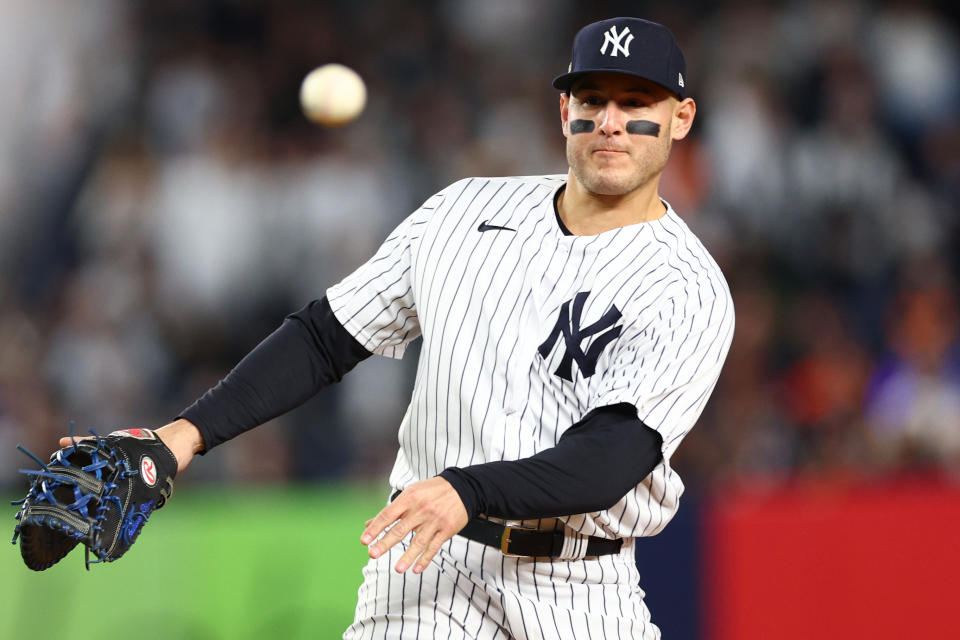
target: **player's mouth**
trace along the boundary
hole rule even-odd
[[[604,156],[613,156],[619,154],[628,154],[628,150],[617,148],[609,148],[606,147],[593,150],[593,154],[598,154]]]

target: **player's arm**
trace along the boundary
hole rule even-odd
[[[370,557],[378,557],[412,531],[417,532],[395,568],[401,573],[413,565],[415,573],[421,572],[445,542],[479,513],[512,519],[550,517],[598,511],[611,507],[649,474],[662,459],[663,440],[659,433],[638,419],[635,407],[627,402],[594,409],[566,431],[555,446],[528,458],[515,461],[500,461],[444,470],[440,475],[411,485],[394,501],[368,522],[360,540],[368,545],[389,527],[387,534],[369,548]]]
[[[180,414],[177,421],[158,430],[165,442],[168,434],[186,455],[208,452],[213,447],[300,405],[324,387],[337,382],[358,363],[371,355],[336,319],[326,298],[311,302],[302,309],[286,318],[282,325],[245,356],[227,376]]]
[[[337,382],[358,363],[371,355],[338,321],[325,297],[309,303],[302,309],[288,316],[282,324],[256,347],[221,381],[180,414],[176,420],[156,430],[157,434],[178,459],[178,472],[183,470],[197,453],[203,454],[215,446],[288,411],[302,404],[324,387]],[[62,438],[60,444],[65,447],[71,443],[71,438]]]
[[[663,458],[661,435],[638,419],[636,407],[627,402],[595,409],[566,431],[555,446],[530,457],[514,461],[499,461],[443,470],[440,475],[451,484],[460,496],[470,518],[480,514],[512,519],[551,517],[600,511],[611,507],[648,475]]]

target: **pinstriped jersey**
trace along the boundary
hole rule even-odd
[[[708,252],[668,204],[664,217],[588,236],[565,235],[556,218],[554,198],[567,176],[464,179],[431,197],[392,232],[372,259],[326,292],[333,311],[345,328],[371,352],[399,359],[410,340],[424,338],[413,393],[399,430],[399,453],[389,481],[398,490],[450,467],[524,458],[556,445],[563,432],[594,408],[628,401],[637,407],[639,418],[663,436],[663,460],[642,482],[608,510],[560,518],[580,534],[619,537],[654,535],[676,512],[684,484],[670,466],[671,455],[696,422],[716,382],[733,335],[734,309],[725,278]]]

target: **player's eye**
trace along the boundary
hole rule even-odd
[[[622,108],[629,109],[635,109],[644,108],[650,106],[653,101],[651,98],[641,95],[625,98],[621,102]]]
[[[588,95],[581,98],[581,103],[587,106],[600,106],[603,104],[603,100],[600,96],[594,95]]]

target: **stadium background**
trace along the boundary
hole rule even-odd
[[[675,147],[661,191],[706,243],[728,276],[738,313],[738,329],[726,368],[704,416],[673,459],[689,488],[681,514],[662,535],[639,544],[638,559],[654,620],[672,638],[948,637],[960,552],[957,540],[960,457],[960,35],[947,2],[633,2],[553,0],[283,1],[2,0],[0,9],[0,484],[5,495],[23,494],[17,442],[44,453],[73,419],[79,430],[161,425],[220,377],[283,318],[365,259],[391,228],[428,195],[461,176],[564,172],[565,165],[552,77],[566,68],[572,34],[589,20],[633,14],[669,24],[687,54],[689,83],[700,110],[691,137]],[[0,557],[0,637],[22,637],[45,623],[85,638],[131,628],[144,638],[334,637],[350,617],[364,551],[357,540],[363,520],[379,506],[416,358],[397,363],[368,359],[336,389],[201,459],[179,481],[173,507],[160,512],[129,559],[85,573],[77,552],[43,575],[27,572],[12,545]],[[297,108],[298,82],[309,69],[331,60],[357,68],[369,85],[370,104],[359,122],[337,132],[308,125]]]

